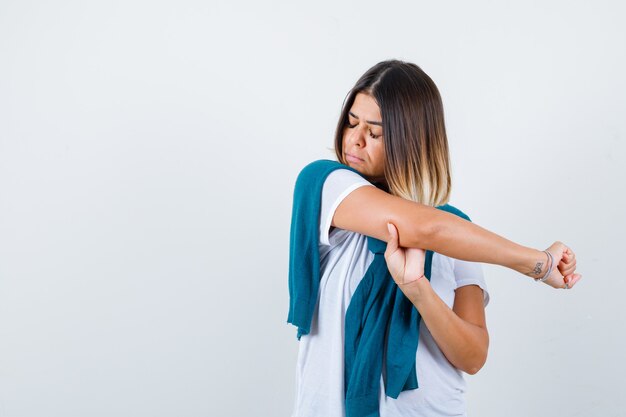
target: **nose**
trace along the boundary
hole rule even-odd
[[[364,130],[360,126],[356,126],[348,131],[347,138],[348,136],[348,143],[358,147],[363,147],[366,143],[365,139]]]

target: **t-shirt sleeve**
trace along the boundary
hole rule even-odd
[[[468,285],[478,285],[483,290],[484,302],[484,306],[488,305],[490,297],[487,288],[486,282],[484,278],[483,269],[480,263],[471,262],[455,259],[453,259],[454,267],[454,274],[456,282],[456,288]]]
[[[368,185],[373,186],[371,183],[356,173],[347,169],[336,169],[328,175],[324,183],[322,192],[320,218],[320,244],[330,246],[329,237],[329,231],[334,213],[337,207],[346,196],[359,187]]]

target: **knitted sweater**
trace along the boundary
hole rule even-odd
[[[388,397],[397,398],[401,391],[418,388],[415,364],[421,318],[417,310],[395,283],[388,270],[384,256],[387,243],[383,241],[368,236],[368,248],[375,256],[352,297],[345,318],[344,368],[346,417],[378,417],[380,381],[383,363],[386,368],[386,381],[385,392]],[[289,281],[290,303],[288,321],[298,327],[297,339],[309,333],[318,295],[320,278],[319,239],[319,222],[322,190],[326,177],[335,169],[348,169],[360,175],[355,169],[335,161],[319,160],[306,166],[299,175],[295,184],[290,236]],[[426,251],[425,276],[430,280],[433,251]],[[459,210],[447,204],[437,208],[453,213],[468,220],[467,216]],[[387,350],[386,358],[382,357],[385,345]]]

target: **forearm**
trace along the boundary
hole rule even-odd
[[[450,308],[444,302],[433,290],[428,280],[421,278],[413,285],[404,288],[404,292],[421,314],[423,322],[428,328],[437,344],[448,360],[457,368],[469,374],[474,374],[480,370],[486,361],[488,346],[488,334],[487,329],[469,322],[460,317]]]
[[[425,221],[413,228],[408,227],[404,229],[411,232],[403,238],[400,232],[400,245],[406,247],[417,247],[434,251],[453,258],[469,261],[501,265],[510,268],[523,274],[535,278],[542,276],[545,272],[547,256],[541,251],[520,245],[511,241],[457,216],[438,209],[431,209]]]

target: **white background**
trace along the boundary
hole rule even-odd
[[[343,98],[360,75],[380,60],[397,58],[417,63],[432,77],[443,95],[453,167],[453,204],[468,213],[476,223],[525,245],[542,249],[559,239],[575,249],[583,279],[572,292],[554,290],[501,267],[484,266],[492,299],[487,311],[491,342],[488,362],[478,374],[469,378],[469,416],[623,416],[624,352],[624,278],[626,85],[625,6],[619,1],[326,2],[106,1],[0,1],[0,417],[81,416],[289,416],[292,408],[297,344],[295,328],[288,324],[288,241],[294,181],[301,167],[318,158],[333,159],[333,131]]]

